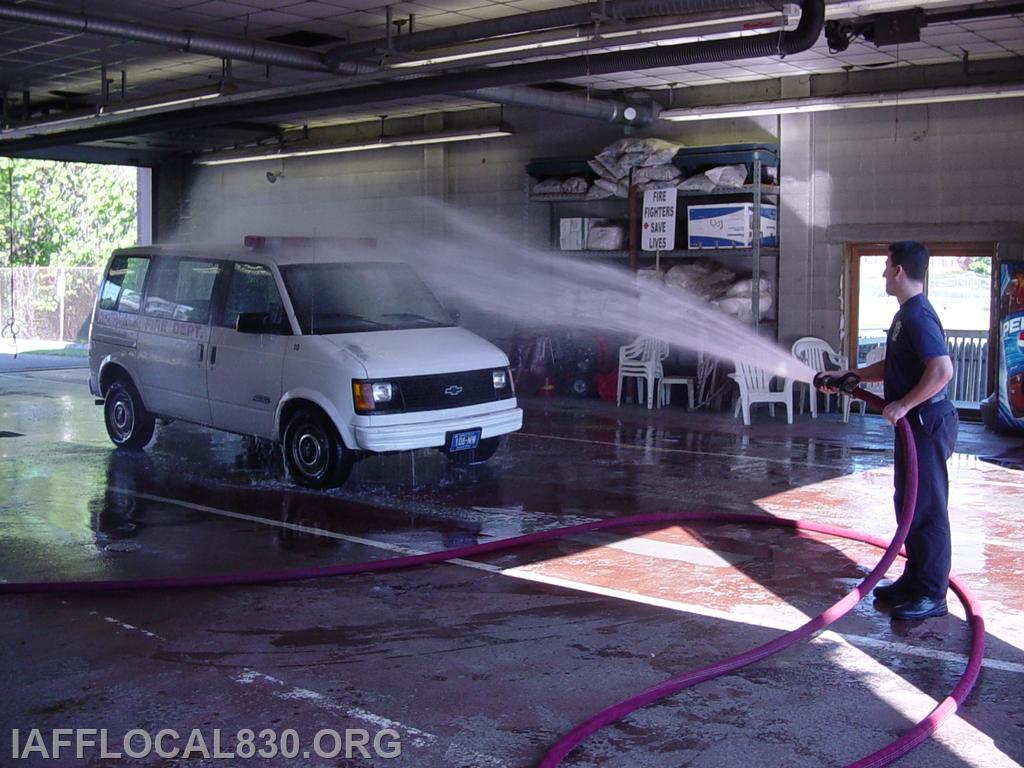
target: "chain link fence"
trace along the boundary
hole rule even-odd
[[[96,292],[102,272],[102,267],[16,267],[0,269],[0,325],[4,330],[4,336],[10,338],[12,320],[14,332],[22,339],[54,340],[62,342],[85,341]]]

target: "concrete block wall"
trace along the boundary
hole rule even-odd
[[[1024,198],[1019,189],[1024,172],[1024,155],[1019,148],[1024,129],[1024,111],[1014,99],[999,101],[851,110],[782,118],[784,226],[781,240],[783,281],[780,290],[786,310],[780,320],[780,340],[787,343],[802,335],[817,335],[839,346],[842,326],[842,289],[844,248],[847,244],[913,239],[934,242],[997,242],[1006,247],[1024,240]],[[800,174],[809,170],[810,202],[802,199],[805,192]],[[793,220],[796,209],[810,211],[806,225]]]

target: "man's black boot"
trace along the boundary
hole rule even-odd
[[[903,620],[908,621],[945,616],[948,612],[946,600],[943,598],[919,597],[913,600],[896,605],[891,612],[891,617],[896,620]]]
[[[895,605],[905,602],[914,597],[912,590],[899,580],[890,584],[876,587],[873,591],[874,598],[879,601]]]

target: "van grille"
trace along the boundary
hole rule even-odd
[[[397,385],[401,412],[409,412],[461,407],[496,401],[512,397],[513,393],[509,385],[502,389],[494,389],[492,374],[495,369],[489,368],[484,370],[480,370],[398,378],[390,380]]]

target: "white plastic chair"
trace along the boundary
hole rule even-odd
[[[671,387],[675,385],[680,385],[685,386],[688,398],[688,409],[693,411],[695,402],[696,377],[690,376],[672,376],[660,378],[658,405],[663,406],[669,405],[671,401]]]
[[[829,370],[844,370],[848,368],[848,360],[846,356],[836,352],[825,340],[815,337],[804,337],[795,341],[792,347],[792,354],[814,370],[819,372]],[[803,382],[797,382],[806,385],[806,389],[802,389],[800,395],[800,413],[803,413],[805,399],[810,392],[810,409],[812,418],[817,418],[817,390],[810,384]],[[840,393],[844,422],[848,422],[851,397]],[[826,395],[826,412],[830,411],[830,396]]]
[[[867,353],[865,367],[874,363],[885,359],[886,353],[886,346],[883,344],[872,349]],[[872,382],[859,385],[866,390],[882,397],[884,393],[884,385],[880,382]],[[867,403],[863,400],[858,399],[853,401],[854,406],[859,406],[859,413],[862,415],[866,414]]]
[[[739,384],[739,394],[734,413],[734,418],[742,411],[744,426],[750,426],[750,406],[755,403],[763,402],[769,404],[770,415],[774,416],[775,412],[774,407],[777,402],[785,405],[788,425],[793,423],[792,409],[793,389],[793,379],[779,377],[772,373],[740,361],[734,361],[736,371],[727,375]],[[776,377],[782,380],[782,387],[778,390],[772,389],[771,383]]]
[[[641,336],[628,345],[620,347],[618,370],[617,395],[617,405],[621,404],[623,380],[628,377],[637,378],[638,400],[642,399],[644,395],[643,385],[646,385],[647,408],[652,408],[654,403],[655,382],[663,378],[662,360],[669,354],[668,344],[654,338]]]

